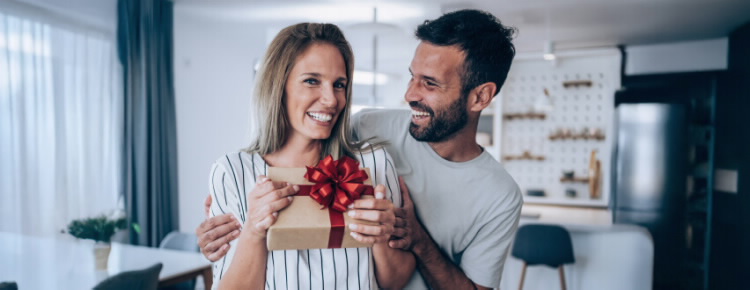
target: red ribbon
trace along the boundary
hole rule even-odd
[[[300,189],[296,195],[299,196],[309,196],[317,202],[322,205],[322,209],[328,208],[331,225],[331,231],[329,235],[329,243],[328,248],[340,248],[343,240],[345,224],[343,214],[349,205],[364,195],[373,195],[373,187],[362,183],[369,178],[367,174],[364,170],[359,168],[359,163],[355,160],[349,157],[345,156],[336,161],[329,155],[321,161],[314,167],[307,167],[305,178],[315,185],[299,185]]]

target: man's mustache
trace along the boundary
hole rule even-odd
[[[410,101],[409,104],[411,108],[429,113],[432,116],[434,116],[434,112],[431,108],[426,105],[423,104],[416,101]]]

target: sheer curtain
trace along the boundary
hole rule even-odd
[[[59,233],[73,219],[108,213],[117,208],[120,184],[120,169],[122,101],[119,82],[121,75],[117,61],[113,34],[73,22],[67,23],[44,16],[20,13],[0,6],[0,231],[42,236],[47,236]]]

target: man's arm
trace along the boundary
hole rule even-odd
[[[396,238],[388,243],[393,248],[397,248],[411,251],[416,258],[418,269],[430,288],[437,289],[491,289],[491,288],[476,284],[470,279],[466,275],[459,267],[450,261],[440,249],[421,224],[416,217],[413,204],[408,190],[402,178],[398,178],[404,202],[403,208],[396,210],[397,221],[393,236]]]
[[[212,201],[210,193],[204,203],[206,218],[196,229],[196,234],[198,238],[198,244],[202,253],[209,261],[214,262],[225,256],[229,250],[231,241],[239,237],[241,225],[231,213],[211,217],[209,213]]]

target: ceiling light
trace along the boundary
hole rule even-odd
[[[552,61],[556,59],[556,57],[554,53],[554,45],[552,41],[546,41],[544,44],[544,52],[543,57],[545,60]]]

